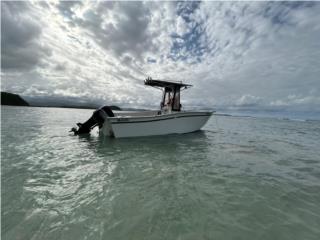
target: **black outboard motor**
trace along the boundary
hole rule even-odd
[[[109,117],[114,117],[114,114],[112,110],[109,106],[104,106],[94,111],[93,115],[85,122],[83,123],[77,123],[78,129],[74,128],[71,129],[70,132],[74,132],[75,135],[83,134],[87,134],[90,133],[91,130],[98,125],[100,129],[102,127],[105,120],[103,116],[106,114]]]

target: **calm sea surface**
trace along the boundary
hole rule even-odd
[[[228,117],[220,116],[212,117],[202,131],[190,134],[126,139],[108,139],[98,136],[97,131],[86,137],[73,136],[67,132],[77,122],[86,120],[92,115],[92,110],[16,107],[1,107],[1,214],[2,218],[1,231],[2,239],[78,239],[138,239],[188,239],[192,240],[209,239],[315,239],[320,240],[320,121],[305,122],[262,118]]]

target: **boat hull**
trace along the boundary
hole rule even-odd
[[[134,117],[124,116],[120,116],[106,119],[101,130],[102,133],[107,136],[112,136],[118,138],[129,137],[150,136],[155,135],[180,134],[192,132],[199,130],[203,127],[208,120],[212,114],[212,112],[181,112],[177,113],[167,114],[162,115]]]

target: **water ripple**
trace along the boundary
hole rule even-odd
[[[286,121],[271,119],[219,117],[210,120],[203,131],[189,134],[158,137],[126,139],[104,139],[95,132],[91,136],[75,137],[67,132],[77,119],[86,119],[92,112],[87,110],[28,108],[14,108],[6,107],[2,109],[3,116],[1,129],[2,183],[2,238],[7,239],[190,239],[316,239],[320,236],[320,154],[318,146],[319,132],[318,122],[308,122]],[[18,127],[11,118],[24,119]]]

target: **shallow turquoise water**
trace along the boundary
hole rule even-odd
[[[210,119],[204,130],[190,134],[128,139],[105,139],[98,136],[96,132],[86,138],[70,135],[67,131],[77,122],[86,120],[92,114],[91,110],[48,108],[2,107],[1,126],[1,186],[1,214],[2,218],[1,229],[2,239],[291,239],[320,239],[320,122],[305,122],[260,118],[249,118],[217,116]]]

